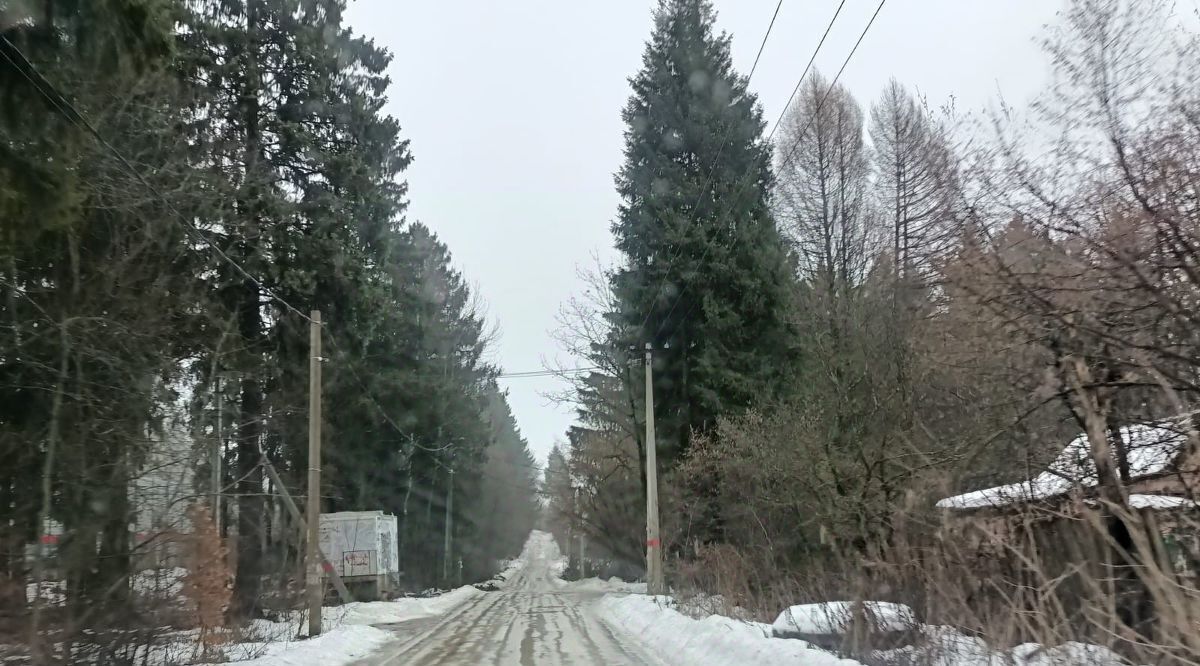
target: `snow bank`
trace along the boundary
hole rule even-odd
[[[1005,652],[992,651],[982,639],[966,635],[949,626],[937,626],[927,625],[922,627],[922,643],[918,646],[907,646],[895,649],[876,652],[877,661],[884,664],[921,664],[929,666],[992,666],[1011,665]]]
[[[606,623],[639,639],[671,666],[711,666],[733,664],[802,664],[806,666],[862,666],[858,661],[842,658],[799,639],[772,638],[775,625],[735,620],[721,615],[712,615],[699,620],[690,618],[669,607],[675,602],[669,597],[653,597],[641,595],[619,596],[605,596],[597,602],[597,611]],[[918,625],[922,639],[918,644],[874,653],[872,663],[902,665],[921,664],[927,666],[1128,666],[1118,655],[1104,647],[1072,642],[1049,648],[1036,644],[1024,644],[1009,650],[992,650],[982,639],[968,636],[949,626]],[[792,614],[789,626],[809,629],[830,627],[822,615],[815,615],[809,610],[835,610],[842,602],[798,606],[802,612]],[[876,605],[881,620],[886,618],[905,629],[912,629],[912,611],[906,605],[866,602]]]
[[[629,593],[646,594],[646,583],[642,582],[628,583],[616,576],[606,580],[595,577],[574,581],[565,582],[564,588],[574,591],[585,592],[616,593]]]
[[[440,615],[482,592],[473,586],[467,585],[437,596],[422,598],[413,597],[383,602],[355,602],[341,606],[324,608],[322,613],[323,627],[329,630],[341,625],[372,625],[396,623],[436,615]]]
[[[854,609],[854,602],[835,601],[820,603],[797,605],[784,610],[777,618],[772,626],[774,631],[779,634],[845,634],[850,627]],[[917,625],[915,615],[910,607],[901,604],[873,601],[865,601],[861,603],[876,629],[887,632],[908,631]]]
[[[502,580],[507,580],[513,576],[518,571],[524,567],[525,563],[519,558],[516,558],[504,561],[500,571],[496,574],[495,578]]]
[[[236,660],[238,654],[260,654],[253,658],[229,663],[258,666],[333,666],[350,663],[363,658],[394,639],[394,635],[387,631],[364,625],[347,625],[309,640],[300,641],[267,643],[262,645],[237,646],[228,653]]]
[[[463,586],[447,593],[432,597],[413,597],[384,602],[358,602],[322,609],[322,635],[312,639],[300,639],[308,631],[304,613],[296,612],[284,622],[256,621],[249,630],[258,641],[233,645],[225,650],[226,657],[236,663],[257,666],[339,666],[357,661],[396,637],[392,632],[372,626],[401,622],[444,614],[473,597],[484,593],[472,586]]]
[[[1130,508],[1137,509],[1145,509],[1164,510],[1180,508],[1196,508],[1199,504],[1190,498],[1172,495],[1148,494],[1131,494],[1128,499]]]
[[[1127,662],[1107,648],[1075,642],[1070,642],[1051,648],[1034,643],[1018,645],[1010,650],[993,650],[981,639],[963,634],[953,627],[925,625],[922,629],[923,640],[921,645],[876,652],[875,661],[882,664],[941,666],[1127,666]]]
[[[799,663],[808,666],[860,666],[859,662],[839,658],[827,652],[817,649],[802,641],[770,638],[771,625],[739,621],[717,615],[698,620],[692,619],[666,606],[670,597],[630,596],[607,596],[597,602],[597,610],[606,622],[638,638],[666,663],[681,666],[705,666],[709,665]]]

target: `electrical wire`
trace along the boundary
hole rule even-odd
[[[103,137],[87,117],[50,82],[7,36],[0,34],[0,54],[15,69],[72,124],[88,133],[105,149],[137,180],[167,207],[184,230],[201,242],[245,279],[249,281],[274,301],[308,321],[312,321],[309,316],[275,293],[227,254],[199,228],[187,221],[185,217],[125,156]],[[19,58],[19,63],[12,58]]]
[[[417,449],[429,453],[440,453],[451,448],[453,443],[449,442],[439,447],[428,447],[418,443],[411,437],[411,433],[403,429],[388,415],[387,411],[372,394],[365,382],[350,362],[337,366],[346,370],[360,389],[360,396],[365,398],[379,413],[384,420],[397,434],[408,438],[408,444]],[[348,352],[341,348],[328,326],[323,339],[329,341],[331,347],[340,352],[344,358],[349,356]]]
[[[0,34],[0,54],[19,72],[65,117],[79,128],[87,132],[120,162],[123,167],[175,214],[184,229],[197,237],[220,258],[272,299],[310,323],[314,323],[311,317],[274,293],[223,251],[197,227],[185,221],[184,217],[166,197],[135,168],[124,155],[105,139],[88,119],[50,82],[35,67],[6,36]],[[351,364],[343,365],[363,391],[362,395],[376,408],[387,423],[400,434],[405,434],[367,389],[365,383]],[[450,448],[450,443],[438,448],[431,448],[409,441],[414,447],[427,452],[437,453]],[[334,337],[329,334],[329,328],[322,325],[332,346],[340,350]],[[20,64],[11,58],[9,50],[21,60]]]
[[[201,242],[220,259],[253,284],[271,299],[312,324],[310,316],[276,294],[225,252],[198,227],[186,220],[182,213],[117,149],[101,134],[82,112],[51,83],[6,36],[0,34],[0,54],[66,119],[89,134],[106,150],[137,180],[169,209],[183,229]],[[561,370],[550,370],[501,373],[495,377],[504,379],[531,378],[590,372],[600,368],[594,367]],[[363,395],[398,434],[405,434],[368,390],[365,383],[350,363],[345,367],[363,391]],[[818,112],[887,0],[882,0],[816,108]],[[841,1],[783,110],[785,114],[844,5]],[[760,45],[747,80],[747,84],[756,70],[782,5],[779,0]],[[709,171],[710,183],[723,149],[728,143],[731,125],[727,125],[722,141]],[[685,284],[663,322],[668,322],[689,286]],[[449,449],[450,443],[438,448],[426,447],[410,440],[410,444],[421,450],[436,453]],[[808,126],[798,136],[784,162],[789,163]],[[768,141],[774,136],[783,118],[782,113],[768,136]],[[712,243],[706,245],[701,261],[706,259]],[[333,347],[340,349],[332,335],[326,335]],[[648,323],[649,312],[641,327]],[[659,292],[665,285],[665,279],[659,286]],[[701,198],[708,185],[701,189]],[[661,325],[655,336],[663,331]]]
[[[781,162],[780,169],[786,168],[791,162],[800,143],[820,112],[826,100],[835,88],[837,83],[885,4],[887,0],[881,0],[879,4],[853,46],[827,89],[818,102],[814,112],[797,136]],[[686,293],[690,282],[682,287],[673,304],[656,331],[654,337],[660,336]],[[698,263],[703,264],[712,248],[717,237],[705,243],[704,251]],[[743,179],[742,185],[734,194],[732,198],[735,202],[745,190],[750,181]],[[687,310],[681,320],[686,320],[696,308],[695,301]],[[803,75],[793,92],[793,98],[805,79]],[[778,128],[787,110],[786,106],[775,127]],[[808,64],[811,65],[816,56],[816,51]],[[774,136],[776,130],[774,128],[767,140]],[[825,35],[817,47],[824,43]],[[733,246],[738,242],[734,236]],[[842,5],[838,5],[838,12],[840,12]],[[829,27],[824,34],[828,35]],[[806,66],[805,75],[809,72]]]
[[[812,53],[807,63],[782,110],[768,135],[766,141],[770,142],[781,125],[791,104],[802,85],[842,10],[845,4],[845,0],[841,0]],[[654,312],[653,304],[658,298],[667,283],[667,279],[665,276],[655,291],[655,295],[640,327],[643,332]],[[668,277],[670,269],[683,251],[682,245],[668,263]],[[683,293],[686,289],[686,284],[684,289],[680,292],[667,317],[663,319],[664,324],[673,312]],[[711,183],[710,179],[700,191],[701,198]],[[698,210],[700,199],[698,196],[697,202],[693,205],[692,210]],[[736,196],[740,195],[745,183],[739,185]],[[689,221],[689,226],[698,220],[698,215]],[[654,336],[655,338],[661,333],[662,323]],[[710,170],[710,174],[715,170],[715,166]],[[747,174],[744,180],[748,178],[751,174]]]
[[[7,36],[0,35],[0,55],[32,85],[61,115],[78,128],[88,133],[173,214],[184,231],[202,243],[219,258],[271,299],[310,323],[315,323],[311,317],[275,293],[225,252],[199,228],[187,221],[184,215],[114,146],[99,132],[91,121],[46,78]],[[395,422],[367,388],[365,383],[352,364],[342,364],[362,390],[362,394],[376,409],[388,425],[401,435],[407,434]],[[484,468],[479,468],[479,473],[496,481],[541,495],[540,488],[527,488],[508,479],[496,476]],[[408,445],[429,453],[439,453],[452,447],[453,441],[439,447],[429,447],[419,444],[409,435]],[[532,377],[559,373],[547,371],[532,371],[497,375],[501,378]],[[324,329],[331,346],[346,355],[324,324],[317,324]],[[577,368],[562,372],[573,373],[590,371],[597,368]],[[430,459],[447,470],[453,470],[435,457]],[[521,466],[539,472],[540,466]]]
[[[700,189],[691,210],[696,211],[702,202],[705,193],[713,183],[717,165],[729,140],[734,123],[729,121],[725,126],[721,141],[705,178],[705,183]],[[784,0],[778,0],[767,29],[761,41],[751,68],[745,83],[747,90],[759,63],[774,26]],[[652,302],[657,300],[666,284],[665,278],[658,286]],[[668,270],[683,252],[682,245],[668,263]],[[682,230],[684,232],[699,219],[698,215],[688,220]],[[639,328],[644,330],[653,311],[651,308]]]
[[[603,369],[599,366],[584,367],[556,370],[548,369],[544,370],[502,373],[496,376],[499,379],[530,378],[556,376],[564,376],[582,374]]]

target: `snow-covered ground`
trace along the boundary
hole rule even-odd
[[[299,613],[286,622],[271,623],[262,621],[255,623],[254,632],[266,640],[231,646],[224,654],[235,663],[256,666],[338,666],[355,662],[397,639],[392,632],[372,625],[392,624],[439,616],[484,593],[472,586],[465,586],[444,594],[426,598],[407,598],[384,602],[357,602],[340,606],[322,608],[322,635],[313,639],[301,638],[307,634],[307,624],[304,615]]]
[[[255,621],[244,633],[240,642],[225,646],[219,656],[227,662],[249,666],[395,666],[402,663],[437,664],[656,664],[697,666],[792,663],[808,666],[859,666],[859,662],[842,658],[799,639],[775,638],[773,625],[726,617],[712,611],[726,606],[720,603],[680,603],[669,597],[645,595],[645,584],[594,578],[568,582],[560,578],[565,562],[550,534],[533,532],[521,557],[507,564],[489,593],[470,585],[435,596],[383,602],[361,602],[323,609],[323,634],[311,640],[304,638],[307,624],[301,612],[279,622]],[[873,663],[943,666],[1116,666],[1124,663],[1105,648],[1072,643],[1048,649],[1031,643],[1008,650],[992,650],[980,639],[966,636],[949,627],[918,625],[923,638],[917,645],[874,654]],[[776,624],[793,633],[839,633],[848,614],[846,601],[796,606],[781,615]],[[178,632],[150,649],[148,664],[195,663],[196,632]],[[177,594],[180,568],[141,575],[134,587],[144,594]],[[906,607],[870,602],[875,619],[909,628],[916,622]],[[50,583],[43,591],[43,599],[50,602],[62,591]]]
[[[806,666],[861,666],[860,662],[842,658],[800,640],[773,637],[773,625],[734,619],[715,614],[697,619],[677,611],[673,598],[639,595],[607,595],[598,603],[599,613],[607,623],[651,646],[660,660],[673,666],[714,666],[732,664],[802,664]],[[924,644],[875,653],[874,663],[895,664],[923,664],[929,666],[1123,666],[1126,662],[1106,648],[1078,643],[1068,643],[1050,648],[1031,643],[1008,650],[992,650],[980,639],[964,635],[951,627],[921,626]],[[800,624],[802,629],[815,634],[830,628],[828,618],[838,618],[846,602],[806,605],[787,625]],[[882,605],[880,614],[887,620],[898,619],[905,625],[909,618],[902,609]]]
[[[601,581],[592,579],[568,584],[559,578],[563,567],[563,559],[557,545],[549,534],[534,532],[530,536],[518,564],[497,590],[472,599],[438,621],[417,626],[401,625],[395,627],[400,643],[386,645],[361,664],[376,666],[398,666],[402,664],[442,665],[509,664],[661,664],[653,649],[605,623],[597,613],[595,602],[616,590],[632,588],[619,581]]]
[[[1125,666],[1127,662],[1107,648],[1075,642],[1069,642],[1053,647],[1047,647],[1034,643],[1018,645],[1010,650],[996,650],[991,648],[981,639],[965,635],[952,627],[927,625],[921,628],[925,645],[905,647],[876,654],[883,663],[908,664],[921,664],[931,666]]]
[[[598,578],[592,577],[575,581],[563,581],[559,579],[554,582],[564,589],[578,592],[641,594],[646,594],[646,584],[642,582],[626,582],[619,578],[615,577],[605,580]]]
[[[257,644],[252,643],[235,646],[226,652],[227,658],[233,659],[232,664],[259,666],[335,666],[352,663],[378,649],[393,639],[391,632],[365,625],[345,625],[333,629],[311,640],[295,641],[280,641]],[[250,657],[245,660],[238,657]]]
[[[172,568],[148,569],[137,573],[132,577],[131,584],[133,592],[137,595],[165,600],[177,599],[181,595],[183,587],[183,578],[187,572],[181,566]],[[41,593],[41,601],[44,605],[53,606],[62,605],[66,600],[66,582],[46,580],[40,585]],[[32,604],[38,593],[39,587],[38,583],[27,583],[26,588],[27,601]]]
[[[640,595],[606,596],[598,604],[602,617],[613,626],[655,647],[655,652],[664,663],[680,666],[711,666],[741,664],[803,664],[807,666],[859,666],[859,662],[843,659],[813,647],[803,641],[771,638],[771,625],[737,620],[718,615],[695,619],[674,610],[671,598]]]

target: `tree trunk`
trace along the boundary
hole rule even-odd
[[[58,375],[49,420],[49,430],[46,441],[41,478],[41,502],[38,513],[38,522],[36,530],[37,544],[37,552],[33,565],[33,578],[37,592],[34,599],[32,612],[30,644],[32,653],[36,661],[44,648],[40,635],[43,606],[40,585],[45,579],[45,569],[47,556],[43,535],[52,510],[53,477],[55,466],[55,455],[60,444],[61,430],[60,420],[68,371],[70,352],[68,329],[69,322],[64,318],[60,323],[60,353]]]
[[[111,617],[128,609],[129,587],[128,578],[132,570],[131,562],[129,526],[131,515],[128,492],[129,478],[125,451],[117,451],[113,460],[113,472],[109,477],[105,491],[106,498],[100,531],[99,555],[97,564],[96,589],[100,595],[100,601]]]
[[[261,370],[262,321],[259,285],[247,276],[239,289],[236,303],[239,336],[247,349],[241,388],[237,441],[238,511],[237,567],[233,611],[246,618],[257,613],[263,569],[263,474],[259,464],[263,409],[263,391],[258,375]],[[243,266],[252,265],[259,252],[259,233],[262,227],[260,192],[262,153],[260,122],[260,83],[258,41],[260,0],[250,0],[247,4],[247,35],[245,77],[242,93],[242,118],[245,143],[243,159],[245,195],[239,206],[244,227],[239,259]]]
[[[1077,408],[1082,414],[1091,455],[1097,473],[1098,491],[1102,504],[1100,510],[1109,539],[1114,551],[1114,570],[1112,575],[1116,592],[1117,613],[1123,623],[1149,639],[1153,633],[1154,603],[1150,592],[1137,573],[1137,568],[1142,564],[1132,536],[1133,530],[1144,531],[1139,514],[1129,509],[1127,497],[1128,489],[1123,485],[1119,468],[1109,436],[1108,414],[1111,406],[1111,396],[1098,389],[1087,389],[1093,382],[1093,375],[1085,360],[1078,356],[1070,358],[1070,367],[1065,370],[1077,398]],[[1132,518],[1132,523],[1127,525],[1126,516]]]
[[[252,616],[256,611],[261,589],[262,561],[263,499],[262,472],[259,459],[258,445],[261,428],[259,419],[262,406],[262,397],[259,383],[253,379],[247,379],[242,382],[240,415],[241,423],[238,429],[237,456],[238,493],[237,548],[237,575],[235,585],[235,608],[237,613],[243,616]]]

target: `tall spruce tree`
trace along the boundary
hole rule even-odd
[[[642,69],[631,80],[633,93],[625,108],[625,162],[615,179],[622,202],[612,232],[625,261],[612,277],[618,308],[612,313],[614,354],[638,354],[647,341],[655,347],[655,393],[659,446],[668,458],[686,451],[691,431],[711,429],[717,418],[773,395],[793,357],[788,321],[789,256],[768,208],[768,193],[773,180],[769,147],[764,140],[761,108],[731,64],[729,36],[714,32],[715,14],[708,0],[661,0],[654,16],[654,30],[644,52]]]
[[[537,495],[539,470],[509,406],[506,394],[493,384],[489,389],[485,415],[491,431],[489,444],[480,468],[478,485],[467,493],[462,511],[462,520],[471,537],[464,545],[467,574],[468,578],[485,578],[494,572],[495,559],[517,557],[541,510]]]
[[[237,612],[252,614],[266,595],[265,579],[284,586],[300,554],[295,528],[259,465],[264,453],[294,493],[304,486],[308,323],[284,303],[326,314],[324,510],[382,509],[405,517],[401,545],[407,581],[426,586],[439,583],[448,471],[452,467],[456,513],[451,557],[466,557],[469,577],[485,576],[524,539],[536,508],[533,464],[485,356],[490,338],[478,301],[452,266],[449,249],[421,224],[406,225],[404,171],[411,158],[397,122],[383,113],[390,55],[343,26],[341,0],[38,0],[0,9],[4,59],[0,62],[0,390],[0,579],[28,577],[24,551],[47,525],[61,533],[56,571],[66,579],[67,609],[45,617],[82,629],[99,611],[117,620],[140,601],[128,584],[140,550],[153,548],[130,534],[131,518],[145,509],[131,490],[171,428],[206,458],[218,436],[225,438],[226,531],[237,536]],[[24,53],[155,186],[151,192],[37,85]],[[0,613],[26,609],[25,585],[0,585]],[[211,492],[208,470],[186,458],[198,494]]]
[[[171,220],[170,206],[187,208],[179,193],[187,182],[176,156],[183,142],[172,134],[179,97],[165,66],[171,48],[169,5],[155,0],[111,0],[107,2],[32,2],[3,8],[0,33],[0,189],[0,316],[5,332],[0,341],[0,573],[0,578],[19,579],[27,573],[24,546],[60,528],[57,571],[66,581],[65,623],[75,625],[81,617],[118,616],[129,602],[127,575],[131,558],[129,487],[152,438],[196,300],[188,282],[196,264],[184,257],[183,233]],[[132,162],[162,164],[161,171],[145,175],[168,195],[154,198],[82,127],[71,108],[83,113]],[[24,593],[0,599],[0,612],[25,605]]]
[[[341,0],[197,0],[182,35],[185,46],[182,70],[195,85],[194,132],[198,166],[211,171],[229,205],[213,211],[206,221],[210,234],[240,268],[223,261],[215,263],[210,277],[222,304],[223,335],[231,339],[224,349],[214,349],[212,367],[232,378],[231,397],[237,408],[233,478],[238,479],[236,610],[250,615],[258,609],[260,581],[270,566],[265,557],[262,452],[279,462],[296,462],[302,440],[307,322],[271,296],[304,309],[318,307],[330,316],[325,332],[331,346],[359,363],[383,308],[372,273],[386,259],[404,207],[404,185],[396,179],[409,160],[406,143],[398,138],[398,125],[379,111],[385,101],[387,53],[343,25]]]

